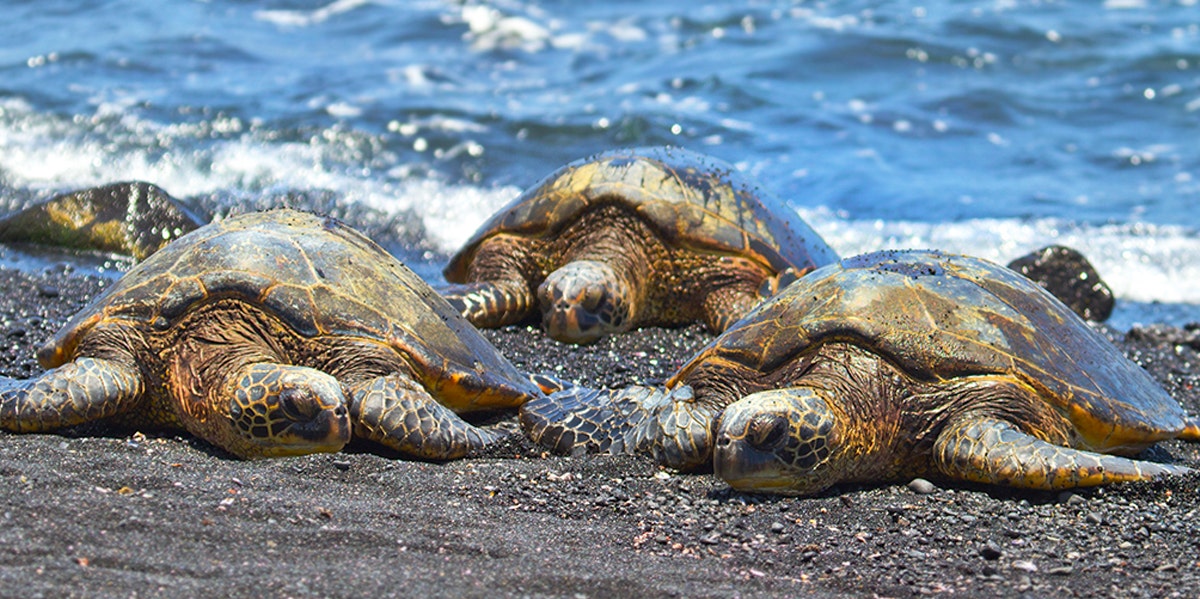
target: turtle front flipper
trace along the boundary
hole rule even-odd
[[[710,466],[715,415],[712,410],[695,402],[690,387],[683,386],[670,390],[638,386],[618,390],[590,389],[544,377],[546,381],[534,379],[544,391],[554,391],[555,386],[546,382],[553,381],[562,389],[529,401],[520,408],[520,421],[528,436],[536,443],[560,453],[575,455],[590,453],[625,454],[640,453],[650,455],[659,464],[681,470],[694,470]]]
[[[438,402],[420,385],[407,376],[395,374],[373,379],[353,389],[350,413],[354,435],[379,443],[413,457],[434,460],[446,460],[460,458],[472,451],[480,449],[505,437],[503,433],[474,426],[463,420],[451,410]]]
[[[129,255],[141,261],[172,240],[200,226],[201,220],[183,205],[156,186],[142,182],[123,182],[60,195],[0,219],[0,241],[26,242],[98,251],[115,252]]]
[[[1187,467],[1141,461],[1054,445],[1025,433],[1009,422],[989,417],[964,417],[946,427],[939,435],[934,446],[934,462],[941,473],[955,479],[1033,489],[1053,490],[1150,479],[1165,475],[1185,473],[1191,471]]]
[[[83,357],[46,372],[36,379],[17,380],[0,377],[0,428],[16,432],[40,432],[107,418],[127,411],[141,398],[143,383],[139,370],[134,366],[113,360]]]
[[[711,331],[718,334],[722,333],[764,301],[770,298],[805,274],[811,271],[811,267],[801,269],[789,267],[773,275],[757,262],[737,257],[722,257],[721,280],[712,283],[703,303],[704,318]]]
[[[439,293],[449,302],[452,307],[475,326],[483,328],[495,328],[520,322],[532,313],[535,303],[534,295],[527,284],[522,281],[495,281],[457,284],[449,284],[438,288]]]
[[[720,334],[742,318],[756,307],[762,300],[758,293],[734,286],[715,289],[707,295],[704,302],[705,322],[713,333]]]

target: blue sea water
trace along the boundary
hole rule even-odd
[[[897,247],[936,247],[1006,261],[1050,242],[1075,246],[1091,259],[1119,297],[1114,324],[1200,322],[1200,12],[1195,0],[803,2],[575,1],[317,0],[152,2],[147,0],[0,0],[0,193],[6,210],[62,191],[120,180],[146,179],[215,213],[232,205],[312,193],[349,210],[357,206],[408,225],[391,241],[421,274],[434,278],[445,259],[491,212],[562,164],[601,150],[632,145],[678,144],[730,161],[782,196],[842,254]]]

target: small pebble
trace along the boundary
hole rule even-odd
[[[1012,563],[1012,568],[1018,570],[1033,573],[1038,571],[1036,564],[1027,560],[1017,560]]]
[[[778,534],[784,532],[785,527],[782,523],[778,522],[773,522],[770,526],[771,532]]]
[[[931,494],[937,491],[937,487],[932,483],[922,478],[915,478],[907,485],[910,490],[918,494]]]
[[[1076,493],[1069,491],[1064,491],[1058,495],[1058,502],[1070,505],[1080,505],[1086,503],[1086,499]]]
[[[345,460],[336,460],[331,463],[335,468],[341,471],[346,471],[350,469],[351,463]]]
[[[979,553],[985,560],[992,561],[999,559],[1002,555],[1002,552],[998,545],[993,542],[989,542],[984,547],[980,549]]]
[[[1096,512],[1091,511],[1086,514],[1086,521],[1091,524],[1102,524],[1103,520],[1102,516]]]

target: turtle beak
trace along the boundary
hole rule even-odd
[[[297,419],[287,429],[282,435],[293,435],[314,446],[322,446],[337,447],[329,451],[336,451],[349,442],[351,435],[351,426],[346,405],[339,405],[322,409],[305,420]]]
[[[778,474],[771,466],[772,456],[753,448],[744,438],[734,438],[724,432],[717,436],[715,449],[713,453],[713,467],[714,475],[723,480],[733,488],[744,491],[783,494],[791,494],[792,481]]]

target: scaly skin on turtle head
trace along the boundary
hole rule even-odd
[[[636,306],[635,287],[607,263],[589,260],[580,260],[567,264],[550,274],[538,288],[537,294],[543,316],[543,327],[549,336],[561,342],[580,344],[589,344],[607,335],[625,332],[631,327]]]
[[[213,432],[205,438],[241,457],[249,459],[339,451],[351,438],[351,429],[344,390],[338,381],[328,374],[309,368],[266,363],[248,365],[237,375],[231,377],[223,395],[212,398],[216,412],[200,424]]]
[[[809,387],[796,387],[752,393],[727,407],[720,419],[713,456],[714,473],[738,490],[793,495],[808,495],[817,493],[843,480],[846,472],[851,471],[845,462],[852,460],[839,432],[838,419],[821,389]]]

